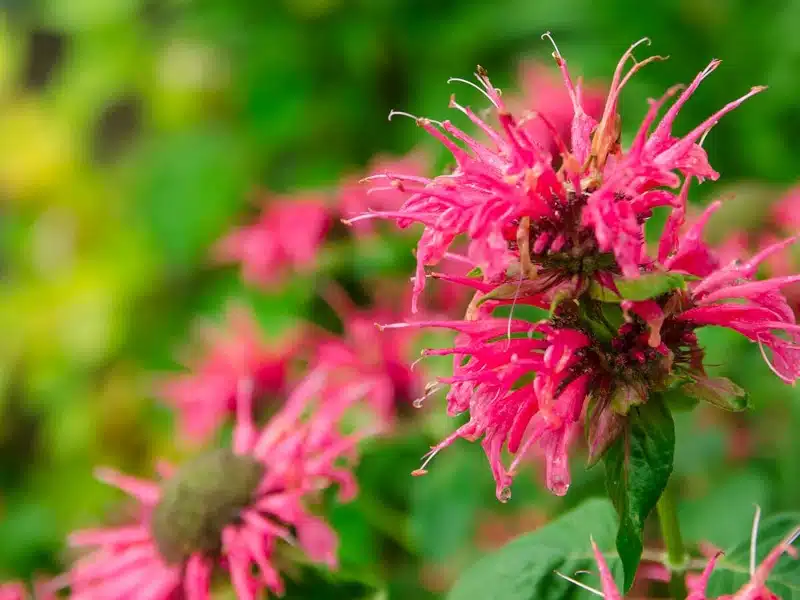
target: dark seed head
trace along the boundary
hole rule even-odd
[[[158,550],[164,560],[171,564],[179,564],[195,552],[210,555],[218,553],[220,549],[222,532],[225,527],[239,520],[241,511],[250,504],[264,473],[264,466],[250,456],[238,456],[228,449],[217,449],[201,455],[182,466],[178,472],[163,484],[161,500],[155,508],[151,519],[151,531]]]

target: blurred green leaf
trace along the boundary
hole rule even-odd
[[[702,496],[682,502],[679,513],[682,531],[687,540],[695,542],[708,541],[721,548],[729,548],[748,535],[755,505],[767,510],[770,506],[771,492],[769,478],[763,473],[754,469],[749,469],[714,479],[712,484],[704,490]]]
[[[231,223],[236,212],[243,204],[250,184],[248,162],[242,148],[233,136],[227,133],[209,130],[165,136],[144,149],[136,189],[136,196],[140,212],[166,263],[174,268],[185,269],[195,263],[206,259],[205,254],[211,244],[219,238]]]

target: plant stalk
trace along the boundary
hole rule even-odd
[[[666,550],[666,562],[671,575],[669,586],[671,596],[676,599],[685,599],[688,593],[685,582],[685,575],[688,556],[682,539],[677,512],[677,502],[671,488],[668,484],[657,504],[657,509],[662,535]]]

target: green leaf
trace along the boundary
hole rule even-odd
[[[605,454],[606,482],[609,495],[620,517],[620,523],[616,545],[624,567],[625,590],[630,589],[641,558],[643,547],[643,529],[646,518],[655,506],[665,488],[673,467],[675,436],[673,419],[669,410],[660,395],[652,395],[645,405],[630,408],[628,423],[623,433]]]
[[[750,578],[749,572],[750,538],[746,537],[728,549],[718,562],[709,582],[707,593],[710,597],[736,593]],[[757,564],[761,562],[771,550],[777,546],[796,527],[800,524],[800,512],[778,514],[762,521],[758,533],[756,551]],[[783,600],[800,600],[800,570],[796,561],[784,555],[777,563],[767,580],[767,585],[771,591]]]
[[[476,266],[466,274],[467,277],[474,278],[478,278],[482,277],[482,270],[481,268]]]
[[[640,275],[639,277],[633,278],[615,278],[615,282],[621,298],[629,300],[639,301],[654,298],[676,289],[683,289],[685,286],[685,280],[683,276],[677,273],[665,272],[654,272]]]
[[[737,412],[745,410],[749,407],[748,397],[746,391],[725,377],[707,377],[701,376],[683,386],[682,391],[688,395],[699,400],[705,401],[719,408],[730,411]]]
[[[558,576],[555,571],[571,576],[580,570],[597,571],[591,548],[590,537],[604,553],[613,549],[616,521],[613,508],[607,500],[592,499],[547,525],[531,533],[520,536],[499,550],[485,557],[464,572],[447,596],[448,600],[559,600],[582,598],[585,592]],[[619,559],[613,555],[607,558],[612,571],[617,577],[622,573]],[[599,588],[599,579],[587,583]]]

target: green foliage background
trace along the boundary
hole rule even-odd
[[[743,182],[757,182],[762,194],[746,195],[729,222],[755,224],[773,200],[797,180],[800,151],[800,37],[800,2],[784,0],[597,1],[315,0],[2,0],[0,18],[0,579],[56,572],[65,564],[64,535],[71,529],[100,521],[114,511],[119,495],[92,480],[93,465],[106,464],[149,475],[156,456],[175,457],[170,413],[152,398],[152,374],[176,367],[174,358],[198,315],[218,315],[229,297],[252,301],[266,330],[275,333],[301,318],[317,318],[313,278],[297,278],[284,290],[264,295],[244,290],[235,272],[209,266],[208,246],[232,225],[254,214],[250,199],[256,187],[282,193],[335,186],[343,175],[360,172],[374,153],[403,153],[420,143],[438,152],[410,122],[385,122],[391,108],[443,119],[451,90],[447,77],[468,77],[478,62],[488,69],[496,85],[514,89],[521,58],[549,60],[550,46],[538,37],[551,30],[573,72],[598,81],[607,80],[624,48],[642,36],[653,38],[652,51],[672,57],[640,72],[625,92],[622,108],[628,136],[646,109],[646,101],[676,82],[687,82],[715,56],[725,61],[681,113],[677,129],[687,129],[756,84],[771,88],[717,125],[704,146],[725,182],[695,187],[694,200],[700,203]],[[355,505],[331,507],[330,518],[342,535],[342,567],[359,580],[385,582],[389,598],[438,598],[462,569],[505,538],[528,529],[603,491],[601,469],[575,468],[575,483],[564,501],[546,496],[534,474],[520,477],[510,505],[498,505],[480,449],[461,442],[440,458],[426,478],[408,478],[429,445],[451,426],[432,402],[420,431],[368,446],[359,474],[363,492]],[[710,362],[752,393],[752,413],[722,416],[706,409],[678,415],[675,467],[685,496],[681,514],[688,539],[730,546],[746,538],[754,502],[768,512],[800,508],[800,394],[773,378],[754,347],[725,331],[707,333]],[[351,278],[384,271],[411,257],[406,242],[387,241],[395,253],[366,252],[351,265]],[[754,444],[742,457],[732,451],[735,428],[750,430]]]

